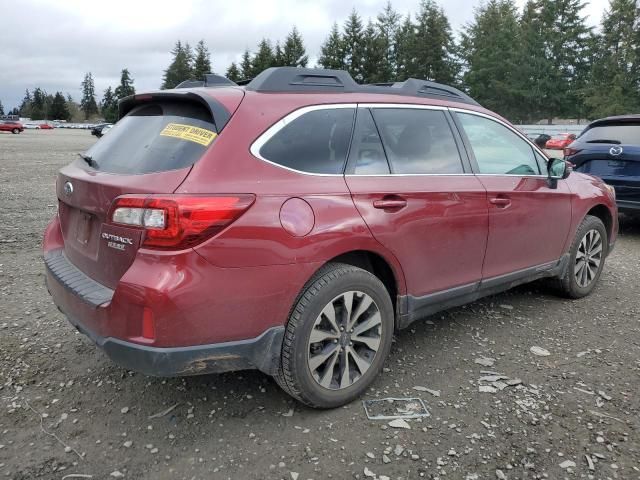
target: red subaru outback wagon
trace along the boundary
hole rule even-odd
[[[549,160],[522,133],[460,91],[444,85],[413,79],[385,86],[359,85],[344,71],[283,68],[266,69],[243,88],[229,82],[135,95],[120,102],[120,119],[112,131],[59,173],[57,181],[58,212],[43,236],[48,289],[60,310],[119,365],[148,375],[177,376],[255,368],[273,376],[284,390],[307,405],[326,408],[341,405],[359,396],[381,370],[395,332],[421,317],[543,277],[550,277],[567,297],[579,298],[592,292],[617,235],[617,213],[613,190],[596,177],[573,172],[563,160]]]

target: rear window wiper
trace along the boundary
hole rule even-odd
[[[617,144],[621,144],[621,142],[617,140],[603,139],[598,139],[594,140],[590,140],[585,143],[600,143]]]
[[[92,157],[88,155],[82,153],[78,153],[78,156],[82,158],[87,164],[93,168],[94,166],[95,168],[95,162],[94,162]]]

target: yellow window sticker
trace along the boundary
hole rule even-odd
[[[188,125],[175,123],[169,123],[160,133],[161,136],[171,137],[194,142],[202,145],[207,146],[215,139],[217,135],[215,132],[205,129]]]

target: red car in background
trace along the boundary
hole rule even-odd
[[[59,209],[45,231],[43,245],[47,287],[59,309],[119,365],[153,376],[181,376],[254,368],[274,376],[282,389],[309,406],[328,408],[345,404],[364,392],[383,367],[395,332],[422,317],[547,276],[566,297],[580,298],[593,291],[618,232],[614,190],[595,177],[572,171],[564,160],[550,159],[511,124],[452,87],[414,79],[388,86],[361,86],[344,71],[282,67],[266,69],[243,88],[237,85],[167,90],[130,96],[120,101],[120,120],[107,135],[58,173],[56,192]]]
[[[53,129],[54,127],[49,124],[45,123],[39,125],[40,129]]]
[[[547,142],[545,146],[546,149],[562,150],[570,144],[576,139],[576,134],[562,133],[561,134],[555,135],[549,140]]]
[[[5,131],[10,132],[16,134],[20,133],[24,130],[24,126],[19,122],[15,121],[0,121],[0,131]]]

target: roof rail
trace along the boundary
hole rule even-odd
[[[183,81],[174,88],[183,88],[208,87],[231,86],[236,86],[237,84],[224,76],[211,73],[207,73],[209,74],[205,74],[203,80],[194,80],[192,79]]]
[[[266,93],[284,92],[321,92],[364,93],[392,94],[396,95],[442,99],[444,98],[458,102],[479,105],[474,99],[456,88],[430,81],[411,78],[403,82],[378,83],[366,85],[358,85],[348,72],[341,70],[298,68],[294,67],[273,67],[265,70],[245,85],[247,90]]]

